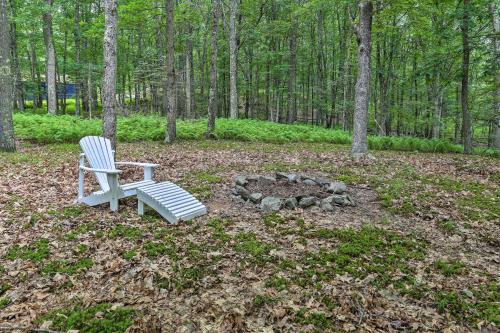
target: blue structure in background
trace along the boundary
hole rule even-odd
[[[74,98],[75,96],[75,84],[71,83],[67,83],[65,87],[64,86],[64,84],[57,84],[57,94],[58,98],[62,98],[64,95],[64,88],[67,88],[66,89],[66,98]],[[29,101],[33,100],[33,97],[36,92],[36,87],[30,82],[23,82],[24,86],[27,87],[31,87],[31,89],[26,89],[26,100],[30,100]],[[40,87],[40,89],[42,93],[42,97],[43,99],[47,99],[47,95],[46,82],[41,82]]]

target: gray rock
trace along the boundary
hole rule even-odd
[[[334,209],[332,203],[331,205],[331,201],[328,200],[328,198],[321,200],[320,204],[320,208],[324,210],[325,211],[333,211]]]
[[[342,194],[346,192],[347,190],[347,186],[342,182],[334,182],[332,183],[331,183],[327,190],[329,193]]]
[[[289,174],[287,177],[288,181],[294,183],[298,182],[298,181],[300,177],[296,174]]]
[[[294,209],[297,208],[298,204],[298,202],[296,198],[290,198],[286,199],[284,204],[286,208],[290,209]]]
[[[337,205],[342,206],[355,206],[355,203],[353,199],[347,194],[335,194],[331,196],[325,199],[325,200],[331,202],[329,203]]]
[[[286,179],[288,178],[288,174],[281,172],[276,172],[276,179]]]
[[[258,180],[264,184],[271,184],[276,182],[276,178],[268,176],[260,176]]]
[[[251,193],[249,197],[250,201],[251,201],[256,204],[260,203],[263,197],[262,193]]]
[[[326,179],[320,178],[315,178],[314,180],[317,184],[321,186],[325,186],[330,184],[330,181]]]
[[[331,196],[326,199],[332,200],[330,202],[337,205],[344,206],[347,200],[347,196],[345,195],[341,195],[335,194]]]
[[[309,185],[317,185],[317,184],[314,180],[310,179],[305,179],[303,182],[304,184]]]
[[[256,175],[252,175],[250,176],[246,176],[247,181],[257,181],[259,180],[260,176]]]
[[[250,192],[245,188],[241,186],[237,185],[234,188],[235,194],[239,195],[240,196],[245,200],[249,198],[250,194]]]
[[[235,184],[239,186],[244,186],[248,184],[248,181],[246,177],[244,176],[237,176],[235,179]]]
[[[305,208],[314,205],[315,203],[316,198],[314,197],[303,197],[305,198],[301,198],[299,202],[299,206],[302,208]]]
[[[346,199],[348,203],[347,205],[350,206],[356,206],[356,205],[353,199],[350,195],[346,195]]]
[[[279,211],[281,208],[283,203],[281,198],[273,197],[266,197],[262,199],[261,204],[261,209],[265,211]]]

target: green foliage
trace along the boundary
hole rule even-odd
[[[404,288],[409,284],[413,284],[412,267],[408,262],[412,260],[421,260],[425,252],[425,244],[418,242],[410,237],[406,237],[371,226],[365,226],[359,230],[349,229],[336,229],[332,230],[322,229],[310,232],[309,236],[328,239],[336,239],[341,243],[333,250],[320,249],[320,251],[307,254],[302,263],[305,268],[303,274],[296,275],[296,281],[300,284],[309,284],[313,276],[328,280],[333,275],[341,275],[348,274],[354,277],[363,278],[373,273],[378,277],[372,282],[377,286],[384,287],[392,283],[398,288]],[[392,276],[395,272],[400,272],[401,276],[397,281],[393,281]]]
[[[235,239],[236,241],[235,250],[242,253],[246,253],[250,258],[257,262],[261,263],[265,262],[268,256],[269,252],[272,248],[272,246],[268,244],[262,242],[257,239],[255,234],[251,232],[241,232],[236,235]]]
[[[57,273],[61,273],[71,275],[75,274],[81,271],[86,270],[92,267],[94,262],[89,258],[83,258],[75,262],[71,262],[67,260],[61,259],[63,260],[57,260],[51,261],[45,265],[42,269],[42,273],[49,275],[52,275]]]
[[[319,142],[339,144],[351,144],[351,135],[343,131],[303,125],[288,125],[256,120],[231,120],[222,118],[217,120],[215,135],[217,139],[258,142],[280,143],[297,142]],[[79,118],[72,116],[60,116],[38,115],[27,113],[14,113],[15,134],[20,138],[42,143],[77,143],[84,135],[101,135],[101,127],[100,120],[91,120]],[[160,141],[164,139],[165,123],[163,118],[148,116],[133,116],[118,118],[117,137],[119,141],[127,142],[140,141]],[[462,147],[442,140],[431,140],[406,137],[369,137],[369,145],[372,150],[392,150],[430,152],[450,152],[457,153],[463,151]],[[206,129],[206,120],[199,121],[178,121],[177,126],[178,138],[184,140],[203,140]],[[498,153],[489,151],[484,153],[497,155]],[[210,178],[210,182],[215,181],[214,177]]]
[[[462,263],[458,261],[445,261],[439,260],[435,262],[435,268],[440,271],[443,275],[448,276],[456,275],[460,274],[464,271],[465,265]]]
[[[4,309],[5,308],[11,304],[11,300],[8,298],[0,298],[0,309]]]
[[[52,321],[51,328],[59,331],[76,330],[89,333],[113,333],[124,332],[128,327],[132,325],[135,312],[133,309],[124,307],[113,308],[111,304],[104,303],[89,307],[78,306],[68,309],[61,309],[52,311],[38,319],[37,322],[41,323],[45,321]]]
[[[15,246],[9,249],[6,255],[6,259],[12,260],[19,259],[30,260],[34,262],[40,262],[49,257],[50,253],[48,240],[42,239],[28,246],[23,247]]]
[[[118,224],[111,230],[109,234],[109,238],[114,239],[118,238],[119,237],[125,238],[131,240],[135,240],[139,239],[143,236],[143,232],[138,228],[126,226],[121,224]]]
[[[253,301],[253,305],[258,308],[262,307],[265,305],[270,305],[276,302],[276,299],[270,296],[266,295],[256,295]]]

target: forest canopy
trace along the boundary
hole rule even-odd
[[[175,80],[172,88],[177,116],[187,119],[206,117],[209,100],[212,46],[213,12],[218,12],[215,106],[217,117],[252,118],[285,123],[305,123],[351,131],[353,127],[355,85],[358,72],[356,50],[357,46],[355,28],[359,18],[356,1],[336,0],[254,0],[227,0],[221,1],[183,0],[173,3],[173,71]],[[390,1],[373,1],[373,16],[368,133],[386,136],[410,136],[439,139],[462,143],[463,19],[464,1],[394,0]],[[57,86],[57,114],[99,115],[102,101],[104,6],[100,0],[8,0],[11,23],[12,51],[16,79],[16,109],[42,109],[45,96],[47,61],[47,13],[51,14]],[[118,114],[167,114],[164,94],[168,69],[167,2],[152,0],[119,0],[118,15],[116,95]],[[498,35],[493,22],[498,19],[498,10],[491,1],[479,0],[468,4],[468,42],[470,50],[470,65],[468,85],[468,103],[475,145],[494,145],[498,132],[498,104],[495,100],[498,52],[495,42]],[[230,62],[234,55],[236,78],[232,79]],[[231,103],[231,84],[236,88],[235,102]],[[70,102],[77,97],[80,103]]]

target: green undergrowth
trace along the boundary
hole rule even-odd
[[[294,142],[309,142],[343,144],[351,144],[351,133],[336,129],[330,129],[305,125],[289,125],[257,120],[242,119],[238,120],[231,120],[222,118],[217,120],[217,124],[214,137],[219,140],[231,140],[249,142],[285,143]],[[14,125],[16,135],[20,138],[42,143],[76,143],[85,135],[101,135],[101,121],[97,119],[90,120],[67,115],[55,116],[19,112],[14,114]],[[117,136],[118,140],[123,142],[144,141],[163,141],[165,133],[165,119],[154,116],[138,116],[120,117],[118,121]],[[445,140],[434,140],[406,137],[381,137],[371,136],[368,141],[370,149],[375,150],[419,151],[423,152],[458,153],[463,151],[462,146],[453,144]],[[206,129],[206,120],[184,121],[178,120],[177,125],[177,135],[180,140],[203,140]],[[480,154],[500,156],[497,151],[481,149]]]
[[[310,237],[336,240],[340,244],[334,249],[320,248],[319,252],[313,252],[304,257],[302,264],[306,267],[301,274],[295,276],[296,282],[300,285],[306,285],[313,281],[312,277],[321,280],[327,280],[337,275],[348,274],[353,277],[362,279],[372,274],[377,277],[371,282],[378,287],[385,287],[391,284],[398,289],[404,289],[414,284],[414,269],[411,262],[422,260],[425,255],[426,244],[408,236],[403,236],[372,226],[365,226],[359,230],[349,229],[337,229],[333,230],[325,229],[314,230],[309,233]],[[401,274],[397,280],[393,279],[395,274]]]
[[[70,308],[54,310],[36,320],[40,324],[46,321],[52,321],[51,329],[60,331],[77,330],[80,332],[93,333],[112,333],[125,332],[133,323],[133,319],[137,312],[131,308],[123,307],[115,307],[108,303],[104,303],[88,307],[76,306]]]

